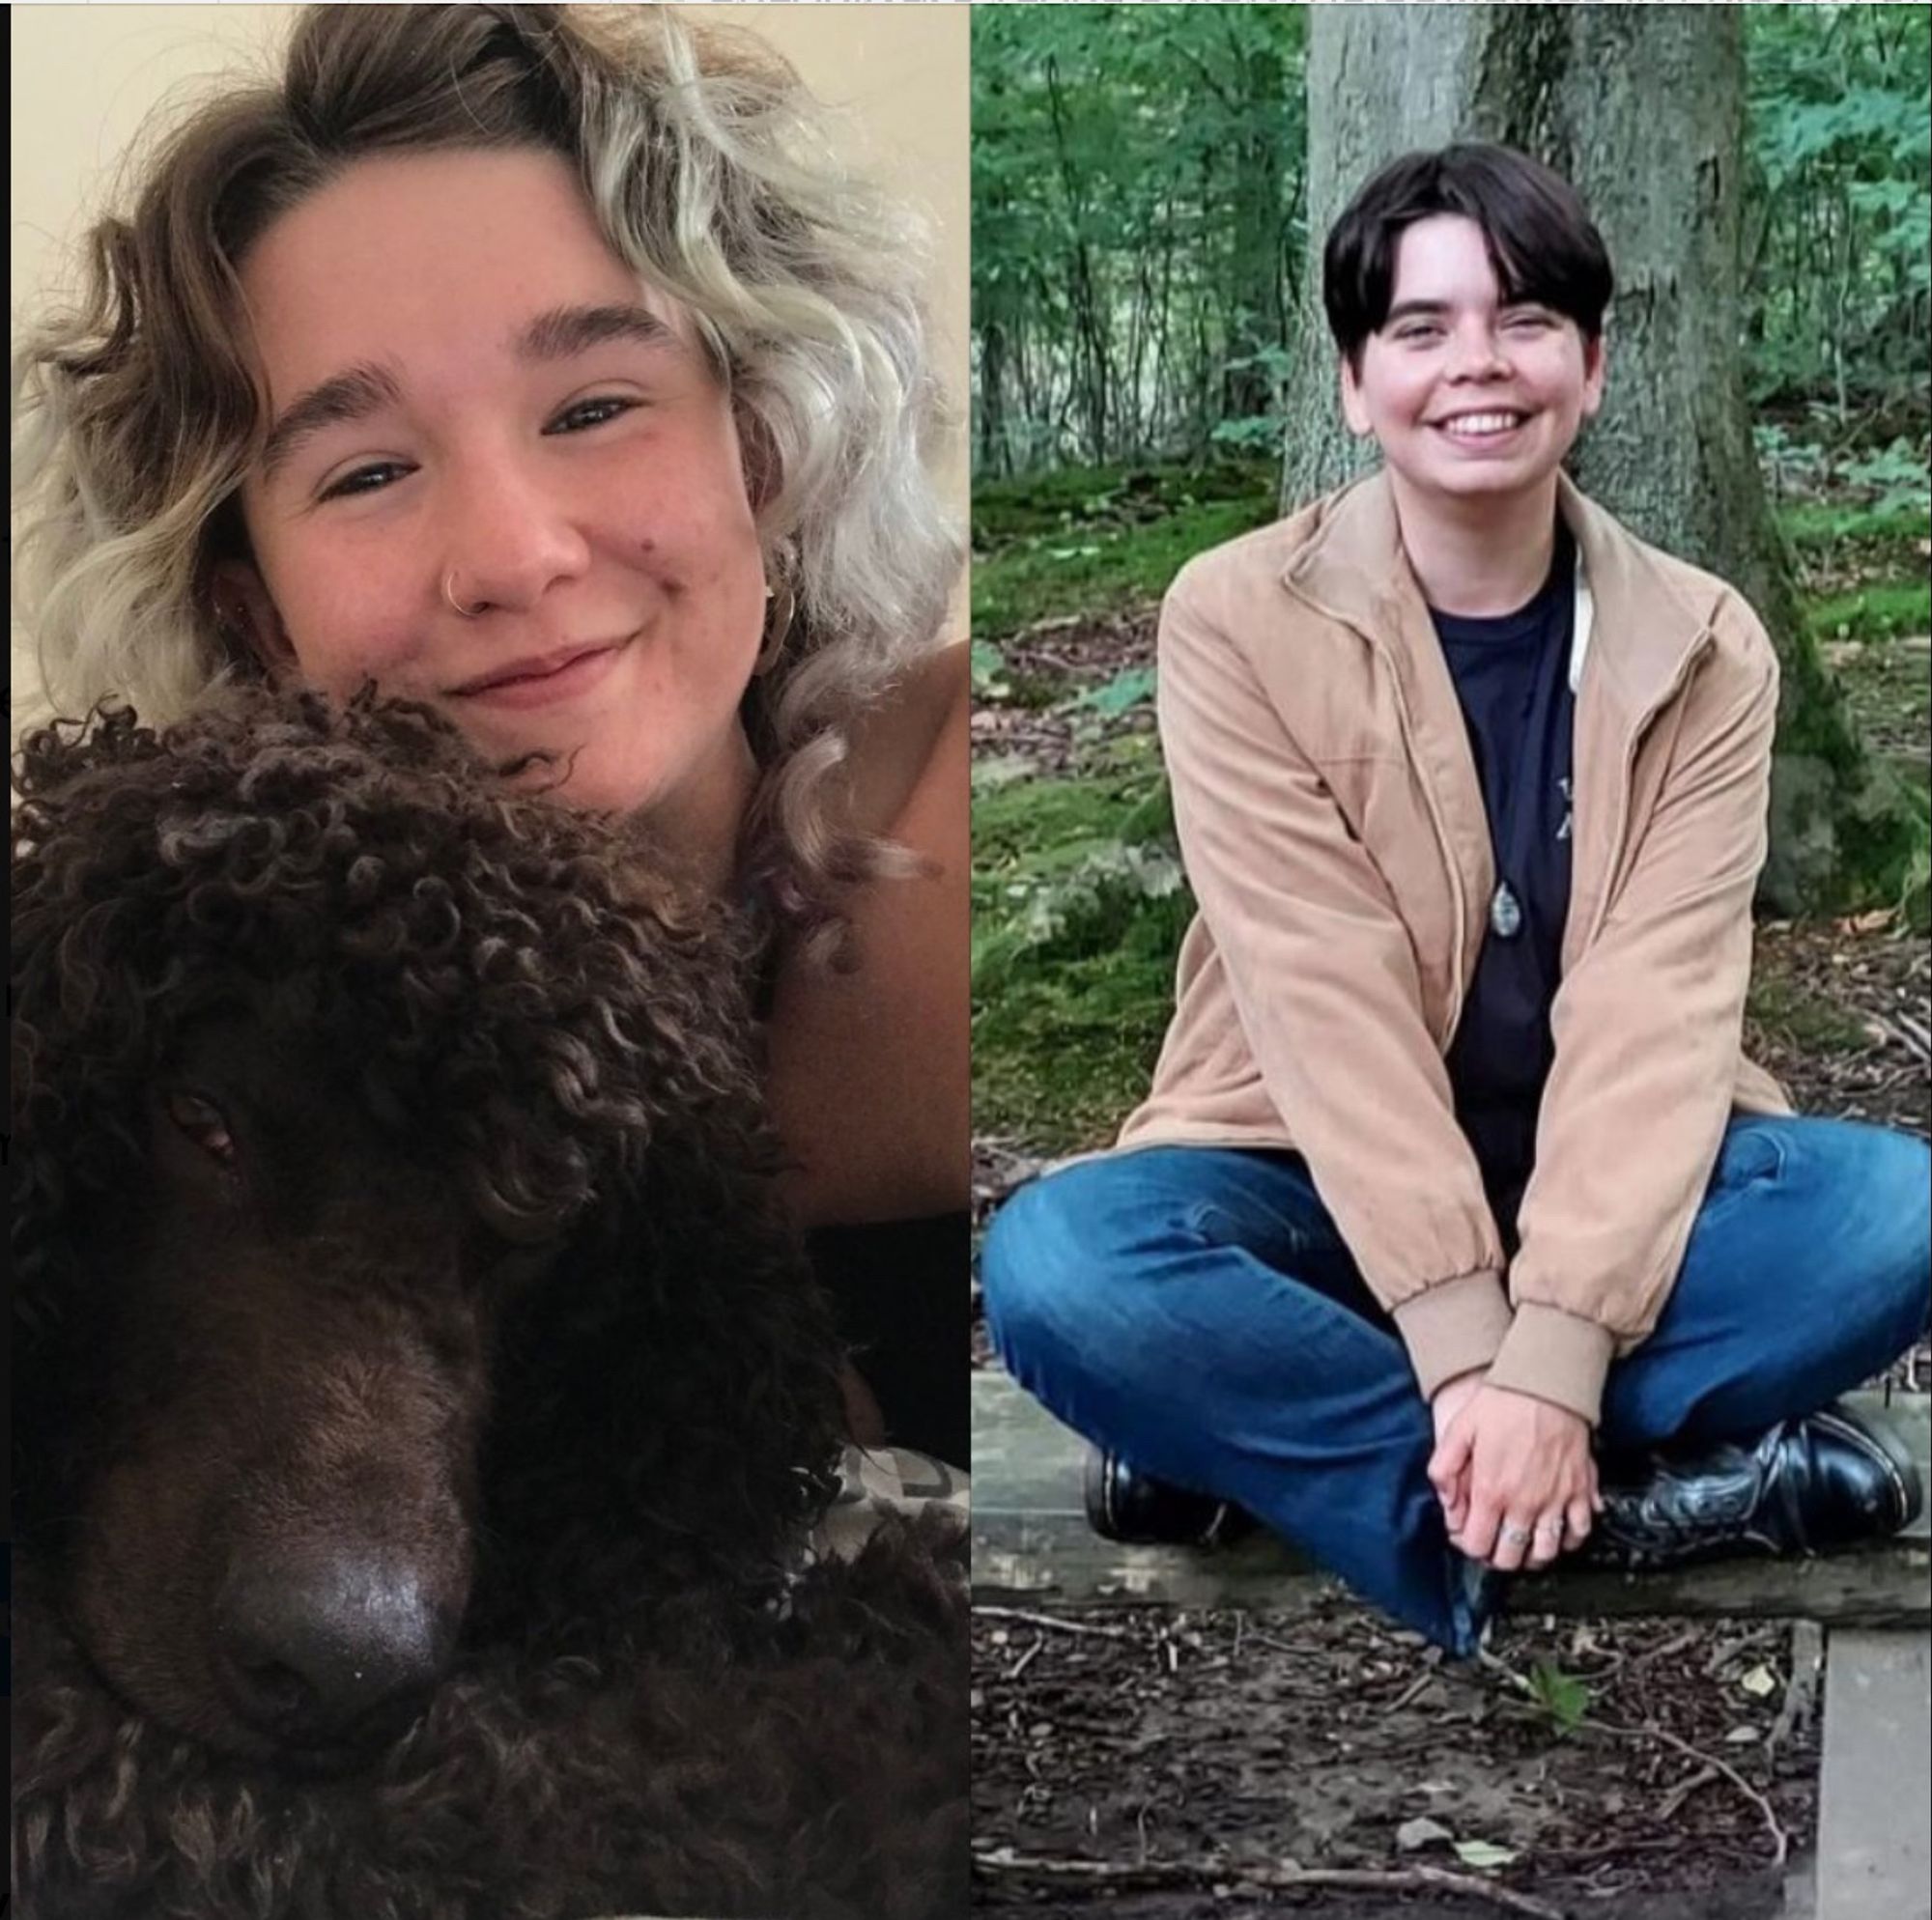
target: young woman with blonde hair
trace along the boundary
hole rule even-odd
[[[794,1169],[790,1186],[896,1439],[964,1461],[967,666],[943,631],[962,550],[925,470],[945,413],[922,307],[918,224],[829,157],[816,106],[789,68],[761,44],[652,8],[487,5],[306,9],[274,76],[214,94],[142,160],[130,208],[95,225],[78,304],[30,322],[14,351],[15,611],[58,712],[118,697],[163,723],[221,680],[284,674],[345,695],[364,682],[436,705],[515,776],[547,781],[565,804],[647,813],[695,878],[764,918],[771,1096]]]

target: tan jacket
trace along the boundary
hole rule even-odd
[[[1456,1122],[1444,1060],[1483,941],[1494,875],[1486,811],[1455,688],[1400,539],[1391,490],[1380,474],[1188,563],[1166,597],[1158,640],[1158,712],[1185,865],[1201,909],[1179,955],[1176,1008],[1148,1099],[1124,1125],[1120,1146],[1190,1144],[1299,1149],[1373,1292],[1393,1312],[1424,1393],[1468,1369],[1597,1420],[1606,1368],[1650,1332],[1673,1283],[1731,1111],[1788,1113],[1783,1093],[1741,1050],[1755,880],[1763,859],[1778,665],[1761,626],[1738,594],[1714,578],[1644,545],[1563,481],[1559,506],[1578,544],[1573,882],[1533,1172],[1520,1211],[1520,1249],[1508,1270],[1473,1152]]]

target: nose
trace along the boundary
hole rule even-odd
[[[446,1664],[454,1639],[454,1617],[435,1604],[418,1570],[402,1559],[342,1556],[317,1568],[257,1567],[230,1576],[217,1610],[217,1666],[223,1689],[236,1712],[253,1729],[292,1745],[376,1738],[397,1728],[426,1697]]]
[[[528,612],[554,584],[582,577],[588,566],[590,548],[566,503],[554,497],[545,484],[504,462],[479,466],[450,496],[440,540],[429,543],[438,570],[431,590],[443,602],[442,588],[453,577],[458,600],[467,608]]]
[[[1500,339],[1488,325],[1479,325],[1456,329],[1450,371],[1453,378],[1470,381],[1487,381],[1506,376],[1509,369]]]

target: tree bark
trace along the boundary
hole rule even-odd
[[[1307,59],[1309,249],[1282,477],[1285,507],[1301,503],[1368,468],[1375,453],[1348,436],[1335,397],[1335,359],[1320,303],[1321,249],[1328,229],[1361,181],[1397,154],[1466,138],[1505,142],[1545,159],[1577,184],[1605,236],[1618,279],[1606,331],[1608,377],[1605,405],[1568,463],[1578,483],[1641,536],[1734,583],[1765,620],[1784,668],[1772,808],[1772,853],[1759,892],[1766,906],[1787,913],[1845,903],[1898,873],[1913,833],[1903,785],[1865,754],[1800,616],[1788,557],[1770,512],[1751,439],[1740,348],[1744,66],[1741,15],[1729,6],[1414,5],[1313,8]]]
[[[1236,420],[1270,412],[1274,402],[1274,377],[1260,356],[1264,349],[1282,347],[1284,323],[1281,269],[1282,173],[1278,123],[1284,111],[1285,68],[1278,47],[1263,43],[1249,48],[1242,63],[1241,135],[1236,158],[1229,280],[1229,349],[1235,364],[1224,377],[1222,417]]]

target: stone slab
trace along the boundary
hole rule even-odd
[[[1122,1546],[1100,1539],[1086,1524],[1082,1488],[1085,1445],[1000,1371],[988,1369],[973,1376],[973,1586],[978,1598],[1082,1604],[1155,1603],[1293,1610],[1319,1591],[1316,1570],[1283,1541],[1263,1536],[1212,1552],[1181,1548]],[[1813,1619],[1840,1625],[1924,1627],[1932,1607],[1932,1539],[1923,1513],[1909,1534],[1881,1546],[1825,1559],[1734,1562],[1637,1575],[1577,1567],[1518,1581],[1511,1609],[1574,1616],[1667,1615]],[[1922,1477],[1932,1480],[1932,1413],[1924,1397],[1895,1399],[1885,1415],[1914,1450]]]
[[[1828,1638],[1816,1893],[1816,1920],[1932,1920],[1932,1637],[1928,1633],[1839,1628]]]

